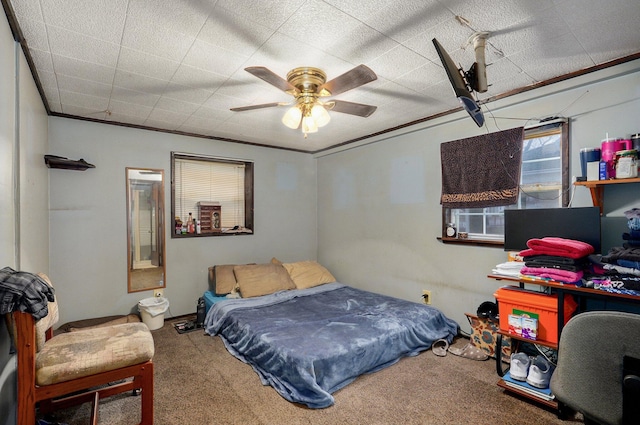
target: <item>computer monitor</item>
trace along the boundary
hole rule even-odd
[[[504,214],[505,219],[504,236],[504,251],[519,251],[528,248],[527,241],[534,238],[553,237],[558,237],[586,242],[594,247],[595,253],[601,253],[601,230],[600,209],[596,207],[580,207],[576,208],[554,208],[532,209],[505,209]]]

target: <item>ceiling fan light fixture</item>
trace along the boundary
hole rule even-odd
[[[316,133],[318,130],[318,125],[315,120],[312,116],[306,116],[302,118],[302,131],[304,134],[311,133]]]
[[[298,105],[297,105],[290,108],[284,115],[282,119],[282,123],[286,126],[292,129],[297,129],[300,124],[302,116],[302,112]]]
[[[322,127],[328,124],[331,118],[328,112],[322,104],[316,103],[311,109],[311,115],[315,121],[318,127]]]

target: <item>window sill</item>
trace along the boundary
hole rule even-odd
[[[190,233],[184,234],[179,234],[171,233],[171,237],[176,239],[187,238],[213,237],[228,236],[248,235],[252,235],[254,233],[252,232],[240,231],[236,232],[232,231],[225,232],[205,233],[197,234],[193,233],[189,234]]]
[[[477,240],[479,239],[466,239],[443,237],[437,237],[437,240],[445,244],[455,244],[464,245],[481,246],[503,248],[504,246],[504,241]]]

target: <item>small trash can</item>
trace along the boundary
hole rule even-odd
[[[169,307],[169,300],[163,297],[153,297],[151,298],[146,298],[139,301],[138,306],[142,321],[150,330],[154,330],[162,328],[164,324],[164,314]]]

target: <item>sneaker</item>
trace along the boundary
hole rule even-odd
[[[510,368],[509,371],[512,379],[526,382],[530,364],[530,360],[528,354],[521,352],[511,354]]]
[[[550,364],[544,356],[538,355],[533,361],[530,367],[526,380],[527,383],[537,388],[544,389],[549,387],[549,383],[552,372]]]

